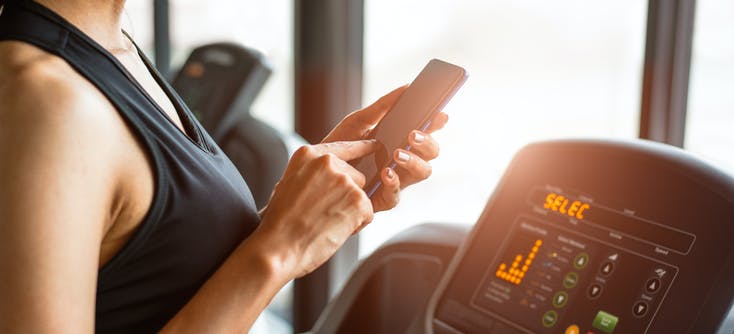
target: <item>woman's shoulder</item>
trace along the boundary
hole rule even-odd
[[[97,90],[62,59],[35,47],[21,42],[0,42],[0,102],[0,112],[6,117],[20,110],[24,116],[35,116],[43,118],[68,117],[70,113],[83,113],[92,109],[105,108],[113,108],[101,93]],[[48,108],[56,112],[47,112]]]
[[[77,73],[62,59],[27,44],[15,42],[0,42],[0,170],[16,170],[24,175],[31,173],[40,176],[27,179],[27,184],[18,184],[20,189],[42,181],[42,174],[52,180],[59,179],[71,180],[70,176],[83,169],[85,174],[75,186],[85,188],[101,188],[91,189],[110,197],[124,162],[118,152],[127,148],[121,139],[126,130],[123,123],[111,104],[94,86]],[[84,182],[95,179],[101,182]]]

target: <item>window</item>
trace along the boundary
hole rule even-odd
[[[253,0],[234,1],[230,0],[195,1],[190,0],[170,1],[172,70],[176,71],[186,59],[192,49],[207,43],[226,41],[237,43],[263,52],[273,69],[273,73],[255,102],[252,111],[255,116],[283,132],[292,132],[293,125],[292,44],[292,0],[259,1]],[[127,18],[125,27],[151,59],[153,55],[153,35],[152,28],[153,12],[152,1],[142,0],[129,0],[126,6]]]
[[[734,131],[734,94],[734,23],[734,2],[723,0],[699,0],[696,4],[696,12],[692,55],[685,145],[687,149],[702,156],[721,168],[734,174]]]
[[[406,190],[398,207],[391,211],[377,214],[373,223],[363,231],[360,253],[363,257],[392,235],[414,224],[425,222],[474,223],[513,154],[525,144],[539,140],[573,137],[637,138],[646,20],[647,2],[632,0],[588,3],[584,1],[526,1],[520,2],[465,0],[450,1],[432,0],[408,0],[399,2],[365,1],[365,104],[370,103],[394,87],[410,82],[430,58],[440,58],[465,67],[470,74],[466,84],[444,110],[451,116],[447,128],[436,134],[442,149],[441,155],[433,164],[433,176],[427,181]]]

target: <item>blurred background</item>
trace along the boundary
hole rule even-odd
[[[640,137],[645,57],[650,3],[638,0],[602,1],[561,0],[553,1],[425,0],[356,0],[362,22],[361,76],[358,105],[368,105],[393,88],[410,82],[430,58],[439,58],[465,67],[470,75],[465,85],[444,110],[451,116],[447,127],[435,135],[441,145],[441,156],[432,163],[434,173],[429,180],[406,190],[398,207],[388,212],[379,213],[353,244],[358,259],[368,255],[394,234],[413,225],[426,222],[474,223],[515,151],[532,141],[574,137],[629,139]],[[195,46],[220,41],[234,42],[261,51],[274,71],[252,108],[253,115],[282,132],[297,131],[295,79],[296,38],[305,24],[300,15],[311,6],[328,6],[329,1],[253,0],[172,0],[166,5],[170,23],[170,69],[175,72]],[[697,0],[695,7],[689,77],[683,98],[684,147],[734,175],[734,2],[727,0]],[[154,0],[129,0],[126,9],[126,28],[149,56],[154,57]],[[290,285],[271,307],[275,318],[265,325],[265,332],[291,332],[293,296]],[[308,21],[331,20],[334,16],[326,15]],[[329,289],[333,292],[341,284],[336,280]],[[340,269],[342,281],[349,269]],[[329,38],[328,34],[310,39]]]

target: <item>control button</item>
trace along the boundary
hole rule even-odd
[[[578,282],[578,274],[574,272],[569,272],[564,276],[563,283],[564,287],[568,289],[572,288],[576,286]]]
[[[574,259],[574,266],[576,269],[580,269],[585,268],[589,261],[589,256],[587,253],[583,252],[577,255]]]
[[[566,305],[568,297],[567,293],[563,291],[559,291],[554,295],[553,300],[552,302],[554,307],[559,308],[560,308]]]
[[[603,263],[600,269],[600,271],[603,276],[609,276],[614,270],[614,263],[610,261],[607,261]]]
[[[605,333],[609,334],[613,333],[614,330],[618,322],[618,317],[608,313],[600,310],[597,314],[592,324],[593,327],[600,330]]]
[[[580,332],[580,330],[578,326],[574,324],[573,324],[569,326],[568,326],[565,331],[565,334],[579,334]]]
[[[543,315],[542,320],[543,326],[549,328],[553,326],[554,326],[558,319],[558,315],[555,311],[551,310],[552,311],[548,311]]]
[[[655,293],[659,290],[661,285],[661,281],[657,278],[651,278],[646,282],[645,289],[648,293]]]
[[[598,298],[602,291],[602,287],[600,284],[596,283],[595,283],[588,287],[588,289],[587,294],[590,299],[593,299]]]
[[[633,307],[633,314],[637,317],[642,317],[647,313],[648,309],[648,305],[646,302],[642,301],[638,301]]]

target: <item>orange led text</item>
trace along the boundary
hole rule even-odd
[[[577,200],[572,200],[562,195],[552,192],[547,194],[543,207],[550,210],[582,220],[584,217],[584,211],[590,209],[590,204]]]

